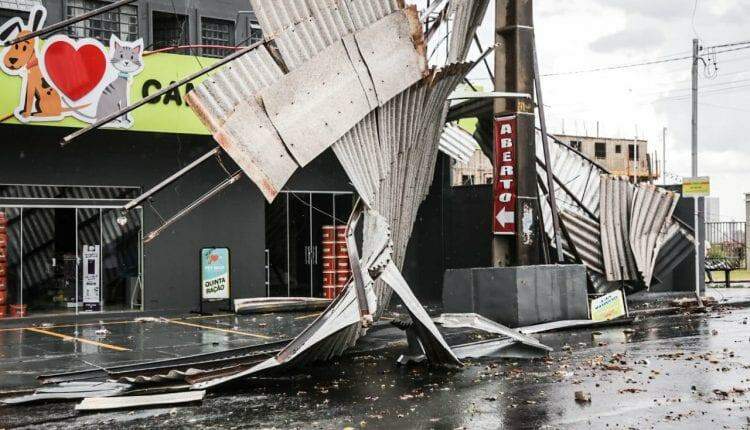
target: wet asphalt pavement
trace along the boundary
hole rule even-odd
[[[0,408],[0,428],[24,427],[31,428],[307,428],[448,429],[545,428],[730,429],[749,428],[750,391],[750,310],[742,309],[698,315],[651,318],[629,326],[538,335],[542,342],[556,349],[549,358],[530,360],[474,360],[461,370],[447,372],[422,366],[398,367],[394,362],[400,351],[395,349],[373,355],[346,358],[335,362],[306,369],[303,373],[284,378],[246,381],[221,391],[211,392],[201,405],[96,414],[78,414],[73,411],[74,402]],[[575,400],[577,390],[591,395],[591,401],[582,403]]]

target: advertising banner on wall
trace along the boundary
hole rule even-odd
[[[205,248],[201,250],[201,299],[210,301],[219,300],[226,300],[230,299],[230,252],[228,248]]]
[[[494,164],[493,193],[494,200],[493,211],[493,230],[496,235],[514,235],[516,231],[515,217],[517,194],[516,173],[516,159],[517,123],[516,115],[494,119]]]
[[[101,296],[100,267],[101,249],[99,245],[84,245],[82,251],[82,278],[84,311],[101,311]]]
[[[218,60],[210,58],[144,51],[143,39],[128,43],[114,36],[104,42],[90,38],[73,39],[61,33],[46,39],[37,38],[5,47],[1,44],[43,27],[48,14],[44,6],[34,6],[28,19],[13,18],[0,26],[0,124],[22,124],[82,128],[123,108]],[[210,134],[206,128],[192,112],[184,99],[184,95],[207,77],[203,76],[106,125],[105,128],[139,131],[193,134]]]

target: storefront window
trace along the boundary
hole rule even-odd
[[[266,215],[267,277],[269,296],[333,297],[349,279],[349,265],[344,244],[336,245],[336,237],[340,236],[337,229],[346,224],[354,204],[354,198],[351,193],[297,192],[286,192],[273,203],[267,206]]]
[[[134,189],[112,188],[3,186],[0,201],[12,201],[14,206],[0,206],[0,318],[47,315],[64,313],[105,312],[142,309],[142,213],[139,208],[126,212],[113,208],[139,191]],[[83,202],[93,206],[76,206]]]

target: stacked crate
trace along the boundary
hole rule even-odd
[[[340,295],[344,290],[351,276],[351,272],[347,242],[347,225],[341,225],[336,227],[336,244],[335,248],[336,256],[336,296]]]
[[[334,299],[336,296],[336,260],[335,249],[336,239],[335,226],[322,226],[322,259],[323,281],[324,297],[328,299]]]
[[[7,283],[7,253],[8,247],[7,224],[7,220],[4,213],[0,211],[0,318],[7,317],[7,302],[8,298]]]
[[[334,299],[343,292],[348,282],[351,275],[346,238],[346,226],[322,226],[322,232],[323,285],[325,298]]]

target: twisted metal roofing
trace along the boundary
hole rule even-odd
[[[646,184],[635,186],[625,178],[612,177],[607,171],[581,153],[550,135],[555,143],[550,148],[557,200],[561,213],[562,223],[572,244],[565,240],[563,244],[566,255],[585,264],[598,291],[605,292],[609,285],[615,285],[622,280],[635,284],[642,283],[647,287],[664,276],[690,255],[693,245],[693,235],[688,227],[678,222],[673,215],[679,196],[654,186]],[[551,208],[544,199],[541,204],[545,228],[549,237],[553,237]],[[546,179],[546,173],[540,160],[538,169],[539,179]],[[541,141],[539,133],[537,139],[538,154],[541,160]]]
[[[460,163],[468,163],[474,154],[475,150],[479,147],[473,136],[458,126],[448,124],[444,129],[440,139],[439,150]]]
[[[244,97],[222,97],[234,94],[231,87],[255,78],[237,73],[234,80],[216,78],[206,81],[189,96],[192,107],[224,148],[243,148],[243,152],[262,151],[269,145],[280,154],[282,147],[290,156],[286,171],[276,172],[275,160],[261,160],[259,155],[237,161],[271,201],[295,169],[306,164],[331,145],[367,208],[365,216],[363,258],[354,258],[362,267],[363,292],[350,283],[344,294],[332,303],[328,310],[276,357],[247,370],[194,384],[194,388],[205,388],[253,373],[338,356],[367,331],[362,308],[363,299],[376,320],[386,308],[393,290],[397,292],[414,320],[414,329],[428,357],[436,363],[460,364],[399,273],[418,208],[427,194],[433,175],[440,141],[448,110],[447,97],[470,70],[471,64],[453,64],[441,70],[426,70],[424,39],[415,9],[393,0],[288,0],[284,1],[251,0],[266,36],[279,50],[278,58],[242,56],[250,63],[265,61],[277,80],[264,87],[255,84]],[[453,35],[460,40],[471,40],[470,32],[486,10],[487,0],[466,0],[459,11],[465,17],[454,20]],[[261,129],[270,139],[257,139]],[[460,43],[456,49],[468,50]],[[270,60],[280,65],[276,70]],[[271,173],[278,173],[271,181]]]

